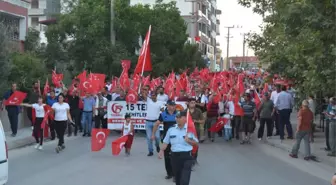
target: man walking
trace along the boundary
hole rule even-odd
[[[167,148],[170,143],[171,145],[172,164],[175,177],[175,185],[189,185],[190,181],[191,171],[194,159],[192,158],[191,153],[193,146],[198,146],[198,140],[195,135],[191,133],[187,133],[187,111],[183,111],[176,114],[176,119],[177,125],[169,129],[163,141],[163,145],[161,150],[159,153],[159,159],[163,158],[164,152]]]
[[[278,96],[275,106],[279,113],[280,119],[279,118],[280,124],[279,130],[280,132],[280,139],[283,140],[284,140],[284,126],[286,126],[288,135],[287,139],[293,139],[293,132],[292,127],[290,121],[290,115],[292,111],[294,104],[292,96],[286,91],[286,87],[284,86],[283,86],[281,91]]]
[[[276,111],[275,111],[272,117],[272,120],[274,124],[274,126],[276,130],[275,136],[280,135],[280,128],[279,123],[280,125],[279,118],[279,113]],[[270,98],[274,105],[276,104],[279,94],[281,91],[281,89],[279,85],[277,85],[276,88],[276,90],[272,91],[271,96]]]
[[[83,137],[88,136],[90,137],[91,135],[92,124],[92,120],[95,109],[95,99],[90,95],[92,94],[86,93],[86,97],[83,98],[83,104],[84,106],[82,116],[82,124],[83,132]]]
[[[150,139],[154,140],[155,138],[155,134],[159,128],[159,127],[162,122],[163,126],[163,138],[165,137],[167,132],[169,128],[173,127],[176,123],[176,105],[174,101],[170,100],[168,100],[167,105],[167,109],[161,113],[158,120],[155,124],[154,129],[153,127],[152,138]],[[166,175],[165,179],[170,179],[173,177],[173,173],[171,159],[171,148],[170,150],[171,145],[169,144],[166,149],[164,153],[165,169],[166,167],[167,177]]]
[[[13,105],[7,105],[6,108],[8,115],[9,120],[11,127],[12,132],[11,136],[14,137],[16,136],[18,127],[18,117],[20,110],[19,106]],[[11,89],[12,90],[7,91],[4,96],[3,103],[17,90],[17,84],[15,83],[13,83]]]
[[[147,97],[148,95],[146,91],[144,91],[143,96],[144,99],[147,103],[147,107],[146,116],[145,120],[146,120],[145,124],[146,130],[147,139],[148,149],[149,152],[147,156],[153,156],[153,150],[152,134],[154,133],[154,137],[157,152],[161,151],[160,150],[160,130],[158,129],[154,132],[153,132],[154,126],[159,117],[161,108],[163,106],[162,102],[157,101],[157,95],[156,93],[152,93],[151,96],[151,98]]]

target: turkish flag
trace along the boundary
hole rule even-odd
[[[138,97],[137,92],[133,89],[129,89],[129,90],[126,96],[126,102],[129,103],[137,103],[138,99]]]
[[[94,128],[92,129],[91,138],[91,151],[99,151],[103,148],[105,147],[106,140],[109,134],[109,129],[98,129]]]
[[[112,142],[112,155],[119,155],[121,151],[128,139],[128,135],[124,135],[126,136],[123,136],[119,138]]]
[[[187,114],[187,133],[192,133],[197,139],[197,132],[195,126],[195,125],[190,114],[190,112],[188,109]],[[193,154],[195,154],[197,152],[198,148],[198,146],[193,146],[192,153]]]
[[[95,73],[90,73],[89,75],[89,79],[94,83],[98,85],[95,85],[98,91],[100,91],[105,85],[105,80],[106,76],[105,74]]]
[[[48,83],[48,79],[47,77],[46,82],[44,86],[43,92],[43,96],[47,96],[47,95],[50,90],[49,81]]]
[[[82,83],[81,81],[80,88],[82,90],[85,94],[85,92],[93,94],[97,93],[100,89],[100,85],[99,83],[95,83],[95,81],[89,78],[87,79]]]
[[[215,124],[211,127],[208,129],[208,131],[217,133],[218,132],[222,130],[224,126],[228,121],[228,119],[226,118],[219,118],[216,123],[217,124]]]
[[[150,26],[145,38],[142,48],[141,48],[138,60],[136,67],[134,71],[134,74],[141,73],[148,71],[152,71],[151,57],[150,52],[150,44],[149,44],[151,32],[151,26]]]
[[[5,104],[6,106],[11,105],[20,105],[26,97],[27,95],[28,94],[20,91],[15,91],[5,102]]]
[[[53,70],[52,73],[52,81],[55,86],[55,87],[59,88],[62,87],[61,82],[63,79],[63,74],[57,74],[55,70]]]
[[[261,104],[261,100],[257,92],[256,91],[255,89],[253,95],[254,93],[254,101],[256,105],[256,108],[259,109],[259,107]]]
[[[123,72],[128,72],[129,68],[130,70],[131,65],[131,61],[129,60],[121,60],[121,64],[122,66]]]

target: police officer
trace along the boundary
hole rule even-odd
[[[177,125],[169,129],[163,141],[162,147],[159,153],[159,157],[160,159],[164,156],[164,152],[167,148],[170,143],[171,147],[172,164],[174,175],[175,175],[176,185],[189,185],[190,180],[191,170],[194,160],[191,153],[193,146],[198,146],[198,140],[193,133],[187,133],[187,111],[177,112],[176,117]]]
[[[167,132],[169,128],[173,127],[176,123],[176,105],[174,101],[170,100],[168,100],[167,103],[167,109],[163,111],[160,115],[158,120],[155,125],[153,129],[152,139],[154,139],[153,136],[155,135],[153,135],[157,130],[159,127],[159,125],[163,123],[163,138],[165,137]],[[171,154],[170,156],[171,150],[170,151],[171,145],[169,144],[166,149],[164,153],[165,169],[166,167],[167,176],[164,178],[166,179],[170,179],[174,177],[173,172],[171,160]]]

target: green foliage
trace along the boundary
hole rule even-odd
[[[263,16],[264,22],[261,34],[251,33],[249,36],[249,44],[261,61],[270,64],[269,70],[273,73],[276,73],[287,78],[295,80],[296,89],[303,98],[308,94],[319,94],[320,90],[325,95],[331,95],[335,93],[336,89],[336,73],[335,58],[336,54],[335,41],[336,37],[335,12],[335,1],[325,0],[316,1],[312,0],[240,0],[240,3],[244,6],[253,8],[253,11]]]
[[[139,35],[144,38],[150,24],[152,27],[152,34],[150,40],[152,62],[154,70],[152,74],[157,75],[178,68],[194,67],[203,64],[201,56],[197,49],[197,46],[185,45],[187,40],[186,29],[186,25],[180,15],[175,2],[163,3],[159,1],[152,7],[144,5],[129,6],[129,2],[124,0],[116,0],[114,6],[114,28],[116,35],[116,41],[115,45],[111,45],[111,32],[110,1],[106,0],[87,0],[79,1],[69,0],[67,3],[72,6],[67,8],[67,13],[59,16],[57,24],[49,26],[46,35],[48,42],[45,52],[46,63],[48,70],[54,66],[62,65],[74,75],[83,70],[84,68],[90,71],[119,76],[121,71],[120,61],[124,59],[128,59],[132,61],[132,69],[136,65],[138,57],[135,51],[140,49],[139,42]]]
[[[0,80],[1,78],[0,85],[0,92],[2,95],[4,91],[5,92],[8,86],[8,80],[7,80],[10,73],[11,65],[9,58],[10,58],[11,46],[12,44],[10,40],[9,41],[8,31],[10,31],[10,28],[6,26],[1,22],[0,23],[0,67],[1,65],[0,72]]]
[[[28,31],[28,33],[25,39],[25,43],[24,47],[25,51],[35,52],[39,52],[40,50],[40,36],[39,38],[40,32],[33,28],[29,28]]]
[[[46,77],[47,70],[46,72],[45,64],[38,58],[36,54],[30,52],[26,52],[24,53],[12,53],[11,58],[11,60],[13,67],[10,72],[9,78],[8,78],[10,82],[14,82],[18,84],[19,88],[26,91],[30,89],[32,85],[33,82],[36,82],[36,80],[40,80],[44,82],[44,81]]]

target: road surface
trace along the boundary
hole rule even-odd
[[[173,181],[164,179],[165,173],[163,160],[159,160],[157,156],[147,157],[147,149],[144,137],[136,137],[133,144],[132,153],[130,157],[126,157],[123,153],[119,156],[111,156],[111,142],[118,136],[110,136],[106,147],[102,151],[94,153],[90,151],[90,138],[78,137],[66,138],[66,150],[59,154],[56,154],[54,149],[56,145],[56,141],[46,143],[43,151],[37,151],[33,146],[9,151],[10,160],[9,165],[9,180],[8,185],[125,185],[173,185]],[[255,141],[250,145],[240,145],[236,140],[231,143],[227,143],[218,138],[215,143],[205,143],[200,146],[199,165],[192,173],[190,185],[301,185],[328,185],[329,180],[334,170],[319,163],[311,162],[307,162],[302,159],[291,159],[286,152]]]

